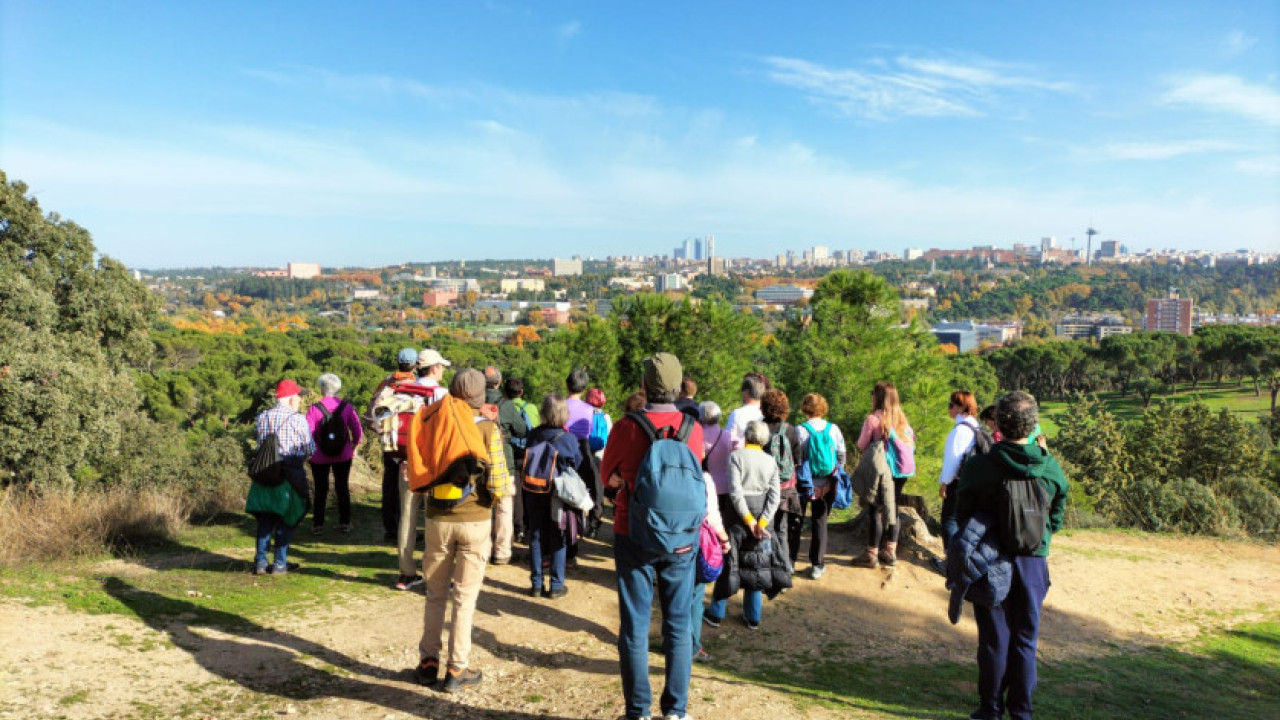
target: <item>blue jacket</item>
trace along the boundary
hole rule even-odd
[[[968,518],[947,549],[946,586],[951,592],[948,615],[952,625],[959,622],[962,602],[966,600],[987,607],[999,606],[1007,597],[1011,586],[1013,567],[1011,558],[1001,550],[993,516],[985,511],[978,511]]]

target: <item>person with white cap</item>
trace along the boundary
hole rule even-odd
[[[305,461],[315,453],[315,444],[305,418],[298,410],[302,391],[294,380],[284,379],[278,383],[275,393],[275,405],[258,416],[255,426],[257,438],[260,444],[273,434],[276,438],[277,455],[283,469],[284,481],[271,486],[256,481],[251,484],[245,510],[257,518],[254,574],[284,575],[298,566],[287,562],[288,549],[294,528],[307,513],[310,493],[304,467]],[[267,566],[268,551],[274,538],[274,564]]]
[[[410,491],[407,475],[401,471],[398,485],[401,509],[397,537],[399,575],[393,586],[395,590],[407,590],[422,583],[422,576],[418,574],[413,555],[418,536],[418,527],[425,501],[424,495]],[[431,388],[433,392],[424,399],[424,404],[432,404],[448,394],[448,388],[441,384],[445,369],[451,365],[436,349],[424,349],[416,355],[417,384]]]
[[[401,509],[400,502],[400,475],[403,456],[393,450],[383,450],[383,472],[381,490],[381,513],[384,531],[384,541],[397,541]],[[418,351],[413,348],[402,348],[397,355],[397,370],[382,381],[373,393],[365,414],[365,418],[374,418],[374,406],[383,394],[383,390],[389,386],[416,382],[415,370],[417,366]]]

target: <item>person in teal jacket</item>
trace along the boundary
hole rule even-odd
[[[315,445],[304,415],[299,412],[302,391],[294,381],[285,378],[277,385],[275,406],[259,415],[256,422],[256,433],[259,444],[274,432],[277,438],[277,451],[284,468],[286,481],[273,486],[267,486],[255,481],[251,485],[246,504],[246,511],[257,519],[254,573],[282,575],[298,567],[287,562],[288,549],[294,529],[306,514],[309,506],[309,487],[303,463],[315,453]],[[268,567],[268,550],[274,538],[274,563]]]
[[[997,607],[988,607],[975,603],[973,609],[978,628],[979,708],[971,714],[971,720],[999,720],[1006,711],[1012,720],[1031,720],[1033,716],[1032,697],[1037,681],[1036,652],[1042,605],[1050,584],[1047,560],[1051,537],[1062,525],[1069,485],[1058,462],[1034,439],[1038,416],[1036,399],[1025,392],[1013,392],[1001,398],[996,404],[996,422],[1003,439],[987,453],[975,455],[964,464],[958,482],[957,516],[961,527],[979,510],[996,513],[1004,480],[1009,477],[1036,478],[1049,498],[1049,510],[1039,547],[1031,554],[1014,556],[1012,578],[1008,597]]]

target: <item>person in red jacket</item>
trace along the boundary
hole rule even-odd
[[[637,472],[650,443],[647,433],[631,416],[625,416],[615,423],[606,443],[600,471],[612,491],[616,491],[614,518],[614,549],[620,614],[619,651],[627,719],[650,718],[652,697],[648,676],[649,629],[655,580],[663,619],[663,642],[665,657],[665,686],[660,703],[664,717],[685,720],[691,672],[692,653],[691,624],[696,552],[650,556],[629,538],[628,497],[634,486]],[[678,358],[668,353],[659,353],[645,360],[642,385],[647,401],[642,411],[656,429],[679,428],[686,416],[674,405],[684,375]],[[702,427],[695,423],[686,441],[699,463],[703,456]]]

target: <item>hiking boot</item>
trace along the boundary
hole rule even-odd
[[[412,588],[423,584],[423,579],[421,575],[407,576],[409,575],[399,575],[397,581],[392,585],[393,589],[400,591],[406,591]]]
[[[532,587],[529,593],[530,597],[536,598],[540,598],[547,594],[547,591],[540,587]]]
[[[878,555],[878,559],[881,564],[888,567],[892,567],[896,565],[896,542],[885,542]]]
[[[422,659],[414,671],[415,680],[420,684],[429,687],[433,687],[439,683],[439,660],[436,658],[426,658]]]
[[[702,617],[703,623],[708,626],[714,628],[719,628],[723,618],[714,618],[711,616],[704,613]]]
[[[817,580],[821,578],[825,571],[825,567],[820,565],[814,565],[809,570],[808,577],[812,580]]]
[[[458,670],[450,667],[447,671],[443,688],[443,692],[448,693],[454,693],[459,692],[467,687],[477,685],[483,680],[483,676],[482,672],[471,669],[466,669]]]
[[[864,555],[853,560],[852,564],[856,567],[864,567],[874,569],[879,567],[879,562],[875,548],[868,548]]]
[[[568,595],[568,590],[567,586],[562,586],[558,588],[552,588],[545,596],[551,599],[558,599]]]

